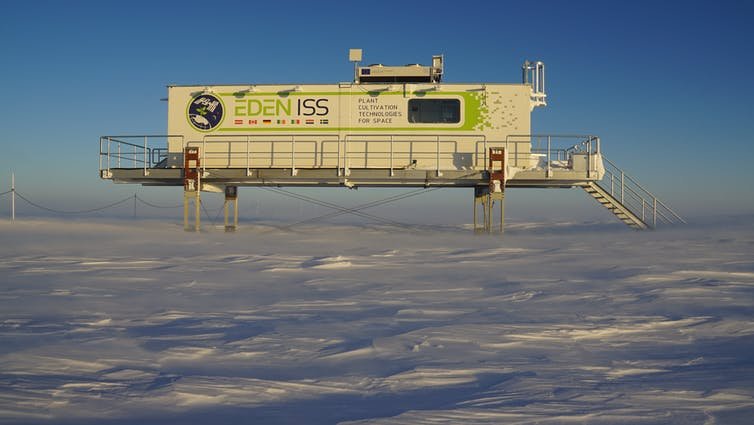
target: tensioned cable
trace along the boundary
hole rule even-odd
[[[217,212],[213,220],[209,212],[205,206],[203,202],[199,201],[200,204],[207,218],[211,222],[213,226],[216,225],[216,220],[219,216],[223,208],[224,207],[220,207]]]
[[[342,211],[344,213],[348,212],[365,218],[384,223],[401,227],[410,228],[410,225],[387,219],[382,218],[374,215],[358,211],[348,211],[348,208],[304,195],[284,190],[280,188],[267,186],[257,186],[261,189],[280,194],[300,200],[326,207]],[[223,177],[222,174],[215,171],[213,174]],[[281,229],[285,229],[287,227],[280,227]]]
[[[383,218],[361,211],[361,210],[382,205],[433,191],[441,188],[435,187],[429,189],[423,188],[405,194],[395,195],[394,196],[349,208],[285,190],[278,187],[264,186],[255,186],[261,189],[318,205],[337,210],[323,215],[278,228],[285,230],[297,225],[325,218],[333,217],[344,214],[352,214],[383,223],[393,225],[410,229],[417,226],[414,226]],[[213,174],[223,177],[221,173],[214,171]],[[209,219],[209,215],[205,208],[205,213]],[[219,210],[217,215],[219,217]]]
[[[411,227],[409,225],[362,212],[361,210],[407,198],[439,189],[440,188],[432,188],[428,190],[423,188],[405,194],[401,194],[349,208],[300,194],[273,187],[260,187],[263,189],[336,210],[323,215],[305,220],[282,227],[284,229],[325,218],[334,217],[344,214],[353,214],[384,223],[404,227]],[[168,209],[180,208],[182,205],[163,206],[147,201],[135,194],[123,199],[106,205],[85,210],[73,211],[58,210],[38,204],[16,191],[19,197],[34,207],[51,212],[61,214],[84,214],[104,210],[121,204],[133,199],[153,208]],[[206,216],[214,225],[222,212],[223,206],[219,208],[213,219],[205,204],[201,203],[202,208]],[[15,191],[9,190],[0,194],[2,196]]]
[[[330,212],[322,215],[297,222],[285,227],[291,227],[323,219],[335,217],[344,214],[352,213],[366,209],[383,205],[404,199],[424,194],[441,188],[437,187],[434,188],[426,189],[422,188],[405,194],[395,195],[390,197],[349,208],[339,211]]]
[[[262,189],[287,196],[317,205],[322,206],[340,211],[345,211],[349,209],[326,201],[323,201],[303,195],[288,191],[278,188],[262,187]],[[362,217],[372,219],[374,220],[397,225],[403,225],[402,223],[394,222],[371,214],[359,212],[358,211],[353,213]]]
[[[349,209],[344,207],[324,201],[317,200],[317,199],[287,191],[279,188],[261,187],[262,189],[294,198],[322,206],[342,211],[344,213]],[[408,228],[410,226],[404,223],[382,218],[374,215],[358,211],[352,211],[351,213],[359,216],[395,226]]]
[[[350,213],[364,217],[371,218],[380,221],[380,218],[371,214],[361,212],[361,210],[382,205],[437,190],[442,188],[440,187],[434,187],[429,189],[423,188],[404,194],[395,195],[381,200],[373,201],[369,203],[350,208],[343,207],[333,204],[328,205],[332,208],[339,210],[340,211],[330,212],[317,217],[305,220],[283,227],[283,229],[321,219],[328,218]],[[399,223],[397,224],[406,227],[410,227],[412,226]],[[460,177],[467,177],[471,175],[470,173]],[[291,193],[280,189],[276,189],[282,192]],[[390,223],[395,225],[396,222]]]
[[[37,208],[51,212],[59,214],[82,214],[104,210],[124,203],[133,199],[134,199],[134,196],[130,196],[119,201],[100,207],[90,209],[86,210],[76,211],[68,211],[58,210],[46,207],[36,203],[30,200],[17,191],[16,190],[16,195],[23,200],[29,204]]]
[[[177,205],[173,206],[161,206],[147,201],[143,199],[137,195],[134,195],[135,199],[136,199],[140,202],[148,206],[155,208],[166,209],[170,209],[179,208],[183,206],[182,204]]]

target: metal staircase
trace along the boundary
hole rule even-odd
[[[581,185],[583,189],[624,223],[633,228],[639,230],[654,229],[659,224],[677,224],[686,222],[680,216],[608,159],[603,156],[605,171],[603,179],[599,181],[587,182]]]

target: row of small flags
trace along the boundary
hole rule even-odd
[[[303,120],[297,119],[292,119],[288,120],[284,119],[273,120],[269,119],[259,120],[256,119],[252,120],[235,119],[233,124],[240,125],[247,124],[251,125],[264,124],[281,124],[279,125],[294,124],[292,125],[301,124],[312,125],[317,123],[315,119],[307,119]],[[320,119],[318,124],[329,124],[329,119]]]

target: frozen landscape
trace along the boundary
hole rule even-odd
[[[618,423],[655,424],[750,423],[754,406],[754,219],[746,217],[720,224],[696,224],[650,232],[632,232],[621,224],[509,223],[504,237],[472,234],[467,228],[440,227],[413,229],[359,225],[312,225],[285,232],[268,225],[244,223],[234,235],[208,225],[201,234],[186,233],[173,221],[98,221],[28,220],[0,224],[0,423],[71,424],[159,423],[164,424],[441,424]]]

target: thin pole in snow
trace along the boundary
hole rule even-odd
[[[12,171],[12,176],[11,197],[11,221],[15,223],[15,175]]]

